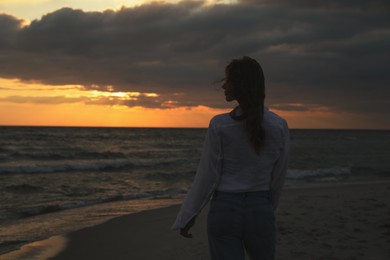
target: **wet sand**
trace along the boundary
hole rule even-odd
[[[298,188],[287,188],[283,192],[277,218],[277,259],[289,260],[362,259],[390,259],[390,182],[373,182],[365,183],[314,186]],[[192,232],[194,237],[190,239],[183,238],[176,232],[171,231],[170,227],[176,216],[179,205],[127,215],[112,219],[102,224],[27,245],[16,251],[0,256],[0,259],[141,259],[169,260],[182,259],[190,260],[209,259],[206,231],[206,223],[207,207],[200,215]]]

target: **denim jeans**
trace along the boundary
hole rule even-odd
[[[217,191],[214,195],[210,206],[207,223],[208,236],[210,252],[212,260],[245,260],[245,251],[251,260],[273,260],[275,253],[275,218],[268,191],[251,192],[241,193],[229,193]]]

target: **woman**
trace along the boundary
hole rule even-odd
[[[204,148],[194,181],[182,205],[172,229],[180,229],[180,233],[185,237],[193,237],[188,232],[195,222],[195,218],[212,197],[208,218],[208,235],[211,258],[226,260],[245,260],[245,250],[252,260],[274,259],[275,243],[275,214],[287,170],[289,143],[289,133],[286,121],[264,107],[265,90],[263,70],[254,58],[245,57],[233,60],[225,69],[225,81],[222,87],[225,91],[226,102],[236,100],[239,105],[229,113],[217,115],[212,118],[208,129]]]

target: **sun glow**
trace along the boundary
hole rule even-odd
[[[107,87],[74,85],[53,86],[30,82],[22,82],[16,79],[0,79],[0,125],[33,125],[56,126],[92,126],[115,127],[207,127],[210,119],[216,114],[228,112],[230,109],[216,109],[204,106],[180,106],[174,94],[162,97],[159,93],[151,93],[116,91],[114,87],[106,86]],[[290,104],[274,104],[269,106],[271,110],[286,118],[291,128],[361,128],[362,116],[355,113],[338,111],[312,104],[288,103]],[[365,117],[364,121],[368,127],[379,124],[374,117]]]
[[[22,104],[4,103],[0,102],[0,109],[2,116],[0,121],[0,125],[62,126],[91,126],[116,127],[207,127],[211,117],[216,114],[226,112],[226,110],[212,109],[205,107],[182,108],[162,109],[155,109],[139,107],[129,107],[117,105],[110,106],[94,105],[87,105],[82,103],[62,104],[53,105],[43,104]]]
[[[175,107],[176,101],[169,100],[161,104],[161,108],[148,108],[135,104],[129,104],[125,102],[136,102],[140,98],[153,100],[161,96],[157,93],[149,93],[116,91],[111,87],[105,87],[111,91],[103,91],[97,90],[98,86],[92,86],[92,90],[80,85],[73,85],[55,86],[24,82],[14,79],[0,79],[0,125],[40,125],[63,126],[97,126],[140,127],[207,127],[210,119],[213,115],[227,111],[220,109],[214,109],[202,106],[192,107]]]
[[[160,95],[156,93],[127,92],[119,91],[115,91],[112,86],[104,87],[109,91],[98,90],[99,86],[93,86],[89,89],[81,85],[65,85],[61,86],[47,85],[43,85],[38,83],[28,82],[22,82],[16,79],[4,79],[0,78],[0,101],[11,101],[17,97],[20,102],[25,98],[25,103],[34,103],[35,98],[44,98],[46,99],[62,97],[64,99],[74,100],[79,99],[80,101],[95,100],[93,101],[106,99],[111,100],[137,100],[141,97],[152,98],[156,98]]]
[[[151,98],[155,98],[159,96],[159,94],[155,93],[151,93],[131,92],[123,92],[107,91],[103,91],[93,90],[91,91],[83,91],[83,95],[87,97],[96,98],[102,97],[107,98],[118,98],[122,100],[137,100],[139,96],[143,96]]]

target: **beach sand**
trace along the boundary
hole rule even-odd
[[[314,186],[298,188],[288,188],[284,190],[277,216],[277,259],[290,260],[361,259],[385,260],[390,258],[390,182],[363,183]],[[99,225],[87,228],[62,236],[56,236],[49,239],[26,245],[19,250],[0,256],[0,259],[95,259],[173,260],[177,259],[192,260],[209,259],[206,230],[207,207],[204,209],[192,231],[194,237],[190,239],[183,238],[176,232],[171,231],[170,228],[180,207],[179,205],[117,217]]]

